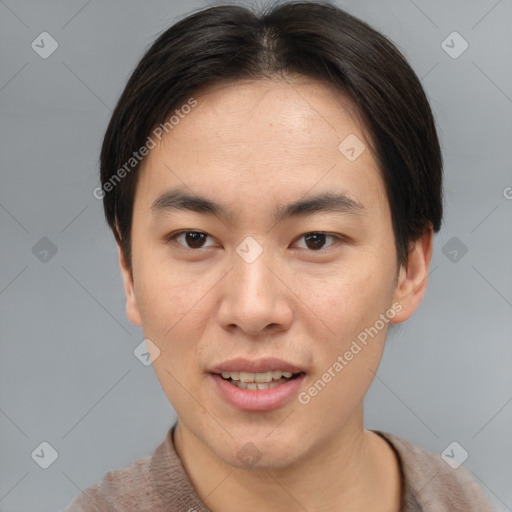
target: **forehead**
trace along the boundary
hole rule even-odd
[[[142,162],[140,188],[154,198],[166,187],[181,185],[199,194],[211,193],[232,200],[251,197],[258,194],[262,200],[262,193],[276,197],[303,195],[319,185],[325,190],[337,186],[349,195],[359,195],[368,187],[382,193],[379,169],[370,149],[355,108],[348,98],[333,88],[312,79],[295,78],[283,80],[261,80],[219,84],[193,95],[198,104],[186,114],[181,113],[179,120]],[[346,153],[347,139],[360,155],[353,159],[353,153]],[[173,112],[180,113],[179,107]]]
[[[363,137],[355,106],[346,95],[323,83],[303,77],[293,77],[284,79],[230,82],[223,82],[202,91],[195,97],[200,104],[188,115],[183,117],[164,140],[170,143],[185,139],[196,142],[200,148],[206,149],[213,146],[218,150],[228,151],[238,145],[242,145],[248,149],[252,146],[267,144],[279,150],[285,145],[298,151],[302,145],[307,149],[316,146],[337,156],[339,142],[350,133],[356,133]]]

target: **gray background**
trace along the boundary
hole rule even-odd
[[[101,203],[91,193],[98,184],[97,168],[100,143],[112,109],[128,77],[147,46],[171,23],[207,3],[170,1],[30,1],[0,0],[0,62],[1,156],[0,219],[2,228],[0,277],[1,339],[0,380],[0,511],[52,511],[65,507],[79,491],[100,480],[106,471],[130,464],[137,458],[151,454],[176,417],[150,366],[144,366],[132,353],[144,337],[126,318],[115,244],[104,223]],[[464,464],[501,511],[512,510],[512,452],[510,440],[512,421],[512,268],[512,169],[512,0],[449,1],[399,0],[384,2],[355,0],[339,4],[387,34],[405,54],[426,88],[438,122],[445,160],[446,217],[442,232],[437,236],[428,293],[414,317],[390,336],[381,367],[366,400],[367,427],[390,431],[432,451],[441,452],[454,440],[470,453]],[[42,469],[30,455],[45,440],[58,451],[58,457],[48,469]],[[60,45],[53,54],[44,60],[30,45],[46,30]],[[447,54],[441,43],[456,30],[470,45],[457,59]],[[462,40],[446,40],[452,52],[462,49]]]

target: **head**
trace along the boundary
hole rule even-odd
[[[181,427],[228,464],[244,465],[239,451],[252,442],[261,456],[255,467],[282,467],[294,463],[343,431],[349,435],[362,427],[362,401],[378,368],[389,326],[407,320],[418,306],[425,292],[434,232],[440,229],[442,213],[441,155],[432,112],[418,78],[392,43],[366,24],[330,4],[311,2],[280,3],[260,15],[240,6],[214,6],[187,17],[164,32],[147,51],[127,83],[108,126],[101,153],[101,190],[107,219],[117,241],[129,317],[149,338],[155,372],[177,413]],[[236,387],[221,377],[222,370],[231,378],[238,369],[260,374],[270,370],[293,372],[280,397],[244,400]]]

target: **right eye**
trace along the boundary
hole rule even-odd
[[[199,231],[187,230],[183,230],[175,233],[172,233],[166,237],[167,242],[172,243],[170,242],[177,243],[181,246],[187,249],[200,249],[206,247],[203,245],[208,236],[211,238],[209,234]],[[183,242],[179,242],[180,238],[182,238]]]

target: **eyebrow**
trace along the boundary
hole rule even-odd
[[[365,208],[360,202],[342,193],[323,192],[317,195],[301,199],[286,205],[278,205],[274,211],[273,217],[275,221],[279,222],[292,217],[308,216],[317,213],[327,213],[336,212],[352,214],[362,214],[366,212]],[[217,216],[233,220],[234,216],[230,209],[215,201],[205,197],[190,194],[180,189],[173,189],[165,192],[154,201],[151,206],[151,212],[156,217],[166,213],[170,210],[189,211]]]

